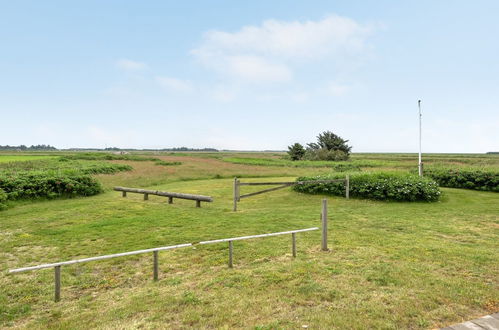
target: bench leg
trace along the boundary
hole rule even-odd
[[[168,204],[173,204],[173,197],[168,197]]]
[[[196,207],[201,207],[201,201],[197,200],[196,203]]]
[[[122,197],[126,197],[127,195],[126,191],[123,191],[122,193]]]
[[[142,199],[147,200],[148,200],[148,194],[146,193],[144,193],[144,198]]]

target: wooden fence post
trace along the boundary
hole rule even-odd
[[[148,200],[148,196],[149,194],[148,193],[144,193],[143,199],[146,200]]]
[[[200,208],[201,206],[201,201],[197,200],[196,201],[196,207]]]
[[[127,195],[126,191],[122,191],[122,197],[126,197]]]
[[[169,204],[173,204],[173,197],[168,197],[168,202]]]
[[[322,202],[322,211],[321,215],[322,221],[322,251],[327,251],[329,250],[327,244],[327,238],[328,222],[327,224],[328,216],[327,203],[327,199],[323,199]]]
[[[157,251],[153,251],[153,265],[154,263],[153,270],[153,277],[154,281],[158,281],[159,275],[159,271],[158,262],[159,252]]]
[[[54,290],[55,288],[54,297],[54,301],[56,302],[60,301],[61,280],[61,266],[55,266],[54,269],[54,277],[55,285]]]
[[[233,241],[229,241],[229,256],[228,267],[231,268],[233,267]]]
[[[345,184],[345,193],[346,199],[349,199],[349,195],[350,185],[349,175],[346,175]]]
[[[237,204],[239,197],[239,181],[236,176],[234,179],[233,192],[233,210],[234,212],[237,211]]]
[[[292,233],[292,253],[293,257],[296,257],[297,253],[296,252],[296,233]]]

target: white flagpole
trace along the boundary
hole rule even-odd
[[[422,161],[422,155],[421,151],[422,149],[421,145],[422,141],[422,128],[421,130],[422,125],[422,121],[421,104],[421,100],[418,100],[419,116],[419,157],[418,168],[419,176],[422,176],[423,174]]]

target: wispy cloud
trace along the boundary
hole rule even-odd
[[[144,63],[127,59],[121,59],[115,62],[116,66],[121,69],[127,71],[138,71],[145,70],[148,66]]]
[[[313,21],[288,21],[268,20],[257,26],[246,26],[235,32],[228,32],[215,30],[206,32],[199,47],[195,48],[191,52],[203,65],[219,73],[250,82],[287,82],[293,78],[293,67],[298,64],[326,59],[334,61],[343,61],[361,57],[365,54],[368,48],[367,40],[373,30],[372,26],[359,23],[352,19],[335,15],[331,15],[321,20]]]

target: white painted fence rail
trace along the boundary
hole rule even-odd
[[[296,233],[312,231],[320,229],[317,227],[313,227],[311,228],[303,229],[281,232],[271,233],[255,235],[248,236],[244,236],[229,238],[221,239],[206,241],[199,242],[198,244],[212,244],[225,242],[229,242],[229,256],[228,265],[231,269],[233,266],[233,241],[243,240],[257,238],[276,236],[290,234],[292,235],[292,253],[293,257],[296,257]]]
[[[60,300],[61,282],[61,267],[69,265],[88,262],[140,254],[153,253],[153,277],[156,282],[159,276],[158,257],[159,251],[170,250],[180,248],[188,247],[199,244],[201,245],[225,242],[229,242],[229,267],[233,267],[233,241],[275,236],[288,234],[292,234],[292,251],[293,257],[296,257],[296,233],[318,230],[318,227],[313,227],[311,228],[303,229],[280,232],[246,236],[204,241],[197,243],[189,243],[139,250],[121,253],[112,254],[94,257],[85,258],[34,266],[12,269],[8,271],[9,274],[43,269],[50,268],[54,268],[54,299],[56,302]]]

